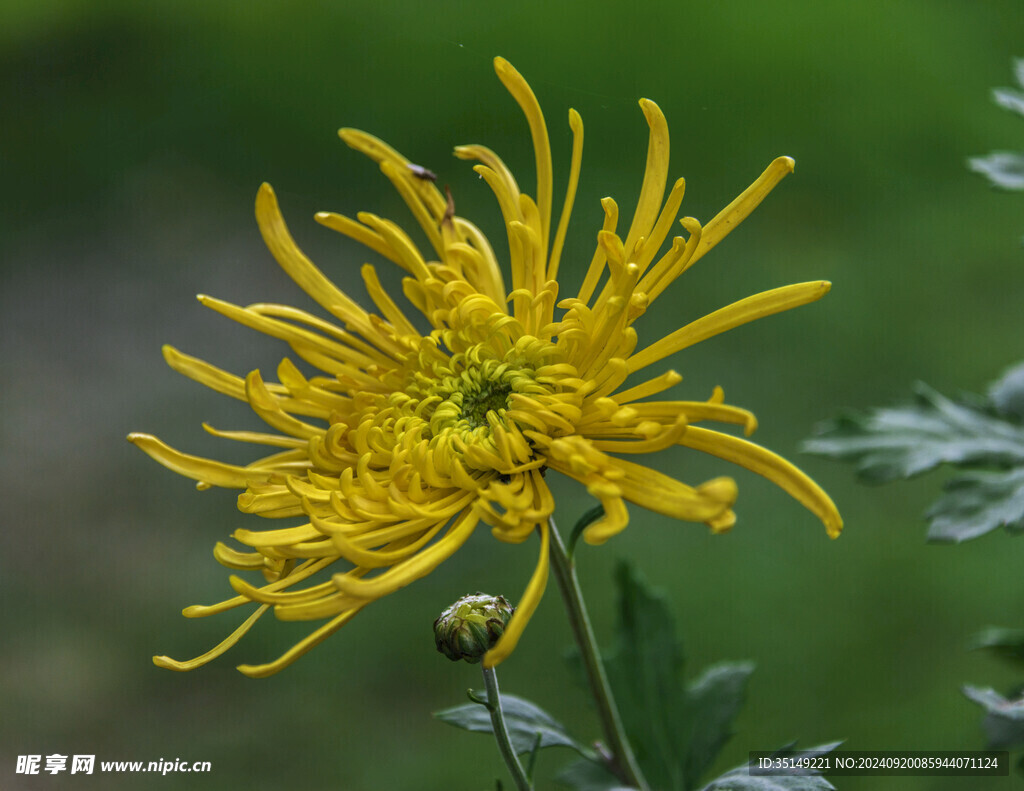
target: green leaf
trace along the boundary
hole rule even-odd
[[[972,157],[968,159],[968,167],[973,171],[984,175],[994,187],[1014,191],[1024,189],[1024,156],[1016,152],[996,151],[984,157]]]
[[[662,595],[653,593],[639,575],[627,564],[620,564],[616,572],[620,601],[617,642],[605,661],[609,681],[615,693],[624,725],[642,769],[652,789],[682,791],[694,788],[700,776],[711,764],[724,744],[732,734],[731,725],[742,704],[747,679],[754,668],[751,663],[723,663],[710,668],[698,679],[685,687],[682,683],[683,654],[675,633],[674,621]]]
[[[744,703],[747,682],[754,669],[754,662],[727,663],[723,662],[707,668],[701,676],[690,684],[687,690],[688,748],[685,766],[686,788],[694,788],[701,776],[711,765],[721,749],[732,734],[731,725]]]
[[[1007,370],[989,389],[989,398],[993,406],[1000,414],[1020,420],[1024,420],[1024,364],[1018,364]]]
[[[975,650],[983,649],[1011,662],[1024,663],[1024,629],[1012,629],[990,626],[978,633],[971,641],[970,648]]]
[[[577,791],[636,791],[631,787],[623,786],[621,781],[601,765],[592,761],[582,759],[578,759],[562,769],[555,778],[559,783]]]
[[[685,696],[681,683],[683,655],[675,633],[674,621],[663,596],[652,593],[636,572],[627,563],[620,563],[615,574],[619,595],[619,614],[616,643],[605,659],[606,671],[617,701],[624,725],[644,774],[652,788],[685,790],[683,730],[685,726]]]
[[[807,774],[800,770],[795,769],[786,774],[759,775],[750,773],[750,764],[744,764],[727,772],[704,787],[701,791],[834,791],[835,787],[819,774]],[[802,756],[813,757],[827,754],[836,748],[842,742],[835,742],[800,751]],[[791,754],[792,750],[784,749],[773,754],[780,757]]]
[[[980,472],[966,474],[952,479],[944,484],[945,495],[935,502],[927,512],[926,517],[931,520],[928,536],[930,540],[960,542],[974,538],[1002,526],[1014,533],[1024,530],[1024,466],[1005,472]]]
[[[534,749],[538,733],[540,736],[540,748],[559,746],[572,748],[586,758],[595,758],[594,753],[571,737],[562,724],[534,703],[514,695],[501,694],[502,710],[514,749],[520,754],[528,753]],[[493,733],[490,714],[485,705],[469,703],[434,712],[433,716],[441,721],[466,730],[485,733]],[[486,691],[480,690],[471,693],[477,698],[486,699]]]
[[[875,409],[863,416],[846,416],[821,425],[818,436],[804,442],[803,451],[857,463],[857,473],[868,482],[885,482],[914,476],[946,463],[1007,465],[1024,464],[1024,430],[975,408],[955,403],[920,382],[915,388],[915,403],[907,406]]]
[[[1014,700],[1008,700],[990,688],[984,689],[967,685],[962,689],[966,696],[983,707],[988,712],[982,724],[987,732],[989,749],[1008,750],[1024,747],[1024,697]]]
[[[929,540],[963,542],[1004,526],[1012,532],[1024,531],[1024,427],[1018,424],[1024,411],[1024,365],[1010,369],[990,390],[990,398],[966,397],[962,403],[954,402],[922,384],[916,386],[915,403],[907,406],[875,409],[865,415],[841,417],[820,427],[818,436],[805,442],[804,451],[857,463],[858,476],[869,482],[877,483],[912,477],[946,463],[967,467],[989,466],[997,469],[967,472],[945,483],[945,494],[926,512],[930,521]]]
[[[1024,115],[1024,96],[1017,91],[1004,88],[997,88],[992,91],[994,102],[1003,108],[1010,110],[1019,114]]]

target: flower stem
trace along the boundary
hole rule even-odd
[[[509,734],[502,711],[497,679],[495,669],[484,667],[482,671],[487,695],[487,707],[490,713],[492,727],[501,755],[512,776],[518,791],[533,791],[533,787],[520,762],[517,754],[511,743]]]
[[[614,762],[610,768],[623,780],[641,791],[648,791],[649,787],[636,760],[622,725],[621,719],[605,673],[603,664],[578,582],[573,561],[569,557],[553,518],[549,518],[551,538],[551,563],[562,594],[569,620],[584,663],[593,698],[596,704],[607,744],[613,754]]]

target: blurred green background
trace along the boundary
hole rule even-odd
[[[590,257],[605,194],[630,213],[640,187],[648,132],[636,99],[655,98],[668,117],[673,141],[672,176],[688,178],[683,212],[707,221],[781,153],[795,157],[798,167],[748,221],[683,278],[639,325],[641,344],[737,298],[786,283],[827,277],[835,286],[824,301],[717,337],[667,362],[685,375],[677,397],[706,398],[715,384],[761,419],[757,440],[796,461],[830,491],[847,520],[844,536],[831,542],[815,519],[766,481],[681,449],[657,456],[656,465],[691,482],[736,472],[739,522],[727,537],[632,509],[631,528],[605,546],[580,551],[580,573],[600,637],[609,640],[615,615],[610,573],[619,558],[631,559],[673,602],[692,674],[719,658],[756,660],[749,702],[717,768],[742,763],[748,751],[843,738],[849,749],[967,749],[983,747],[979,710],[958,692],[964,682],[1006,688],[1014,675],[987,657],[966,651],[969,635],[986,624],[1024,626],[1020,544],[1001,533],[958,547],[925,545],[922,515],[942,476],[873,490],[854,484],[850,468],[796,454],[815,423],[842,410],[892,402],[920,378],[947,393],[981,389],[1024,353],[1019,306],[1024,303],[1024,197],[994,192],[964,165],[967,156],[1024,147],[1024,123],[990,103],[989,88],[1012,83],[1012,56],[1024,54],[1024,10],[1018,0],[984,2],[532,2],[89,3],[5,0],[0,31],[0,239],[4,549],[0,556],[0,787],[19,789],[486,789],[504,772],[492,741],[433,722],[429,712],[458,702],[479,673],[433,652],[430,622],[456,596],[481,589],[518,598],[533,565],[537,545],[505,546],[484,531],[430,578],[379,603],[291,668],[267,680],[247,680],[233,665],[275,658],[310,627],[267,620],[227,656],[198,672],[178,675],[152,667],[150,655],[195,656],[233,630],[237,615],[185,621],[181,607],[231,596],[226,574],[209,555],[213,544],[246,522],[229,491],[198,492],[123,441],[129,430],[151,431],[183,450],[243,461],[247,451],[203,434],[200,420],[226,429],[256,426],[247,409],[167,370],[158,349],[164,341],[233,371],[273,370],[286,348],[201,308],[192,297],[201,291],[239,303],[277,301],[311,307],[263,248],[251,213],[256,187],[271,180],[297,240],[328,274],[366,305],[357,267],[373,255],[311,221],[314,210],[371,211],[410,226],[409,214],[374,165],[336,140],[338,126],[358,126],[383,138],[453,186],[460,213],[481,224],[504,255],[500,216],[485,185],[449,152],[454,144],[480,142],[500,152],[532,194],[532,157],[525,121],[492,72],[493,55],[508,57],[533,85],[551,128],[560,206],[570,147],[566,108],[575,106],[587,124],[583,174],[563,272],[570,292]],[[536,698],[586,739],[599,735],[595,718],[561,658],[569,640],[554,582],[533,623],[501,674],[503,689]],[[15,755],[56,752],[116,760],[210,760],[210,775],[15,776]],[[1012,781],[917,778],[841,778],[840,789],[1003,788]],[[564,528],[589,506],[575,485],[558,486]],[[545,779],[570,755],[540,757]]]

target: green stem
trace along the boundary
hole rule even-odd
[[[596,704],[607,744],[614,757],[613,769],[620,779],[643,791],[648,791],[649,787],[636,760],[622,725],[621,719],[609,685],[576,575],[573,562],[569,557],[553,518],[549,518],[551,537],[551,564],[560,588],[568,617],[586,669],[592,695]]]
[[[483,667],[483,675],[487,697],[487,707],[491,716],[492,727],[501,755],[507,766],[519,791],[533,791],[533,787],[520,762],[517,754],[511,743],[509,733],[503,716],[495,669]]]

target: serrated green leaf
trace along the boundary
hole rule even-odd
[[[1003,189],[1016,191],[1024,189],[1024,156],[1015,152],[995,151],[984,157],[972,157],[968,159],[968,165],[971,170],[985,176],[993,186]]]
[[[1003,88],[997,88],[992,91],[994,101],[1000,106],[1024,116],[1024,96],[1014,90]]]
[[[982,724],[986,731],[990,749],[1009,750],[1024,746],[1024,697],[1011,701],[989,688],[980,688],[967,685],[962,689],[966,696],[983,707],[988,712]]]
[[[977,537],[1002,526],[1011,532],[1024,531],[1024,466],[1006,472],[981,472],[965,474],[950,480],[944,486],[946,493],[932,505],[925,515],[931,522],[928,535],[930,541],[960,542]]]
[[[956,404],[920,382],[915,388],[915,403],[907,406],[875,409],[863,416],[847,416],[823,425],[817,437],[805,441],[803,448],[806,452],[856,462],[858,475],[870,482],[884,482],[915,476],[945,463],[966,464],[1016,465],[1024,463],[1024,430],[972,407]]]
[[[745,700],[747,682],[754,669],[754,662],[727,663],[723,662],[707,668],[700,677],[687,686],[687,718],[690,732],[686,736],[688,747],[685,768],[686,788],[694,788],[700,778],[711,765],[726,742],[733,734],[731,727]]]
[[[1024,663],[1024,629],[1012,629],[990,626],[975,635],[971,641],[970,648],[974,650],[986,650],[995,655],[1012,662]]]
[[[744,700],[746,683],[753,668],[752,663],[722,663],[709,668],[697,679],[684,687],[682,683],[683,656],[672,616],[663,596],[651,591],[641,577],[626,564],[621,564],[616,573],[620,602],[617,642],[605,661],[609,681],[615,693],[624,725],[642,769],[651,787],[666,791],[692,789],[732,734],[731,725]]]
[[[536,743],[537,734],[540,734],[540,748],[563,746],[573,749],[586,758],[594,759],[594,753],[570,736],[564,726],[535,704],[523,698],[513,695],[501,694],[501,705],[513,748],[521,754],[530,752]],[[472,732],[493,733],[490,714],[485,705],[474,703],[469,703],[434,712],[433,716],[443,722]],[[486,691],[481,690],[472,692],[477,698],[486,699]]]
[[[785,774],[759,775],[750,773],[750,764],[744,764],[727,772],[704,787],[701,791],[834,791],[835,787],[819,774],[807,774],[800,770],[795,769]],[[840,742],[834,742],[800,751],[801,755],[814,757],[827,754],[839,746]],[[773,755],[784,756],[792,752],[784,748]]]
[[[559,783],[577,791],[637,791],[631,787],[625,786],[610,772],[598,763],[583,759],[579,759],[565,766],[555,778]]]
[[[1007,370],[989,389],[989,399],[996,410],[1001,414],[1024,421],[1024,364],[1018,364]]]
[[[619,594],[619,614],[616,645],[606,654],[605,665],[607,674],[618,704],[623,723],[645,776],[652,787],[669,791],[685,791],[684,769],[681,763],[685,696],[681,683],[683,655],[675,634],[674,621],[663,597],[652,593],[641,578],[627,563],[618,565],[615,576]]]
[[[945,493],[925,514],[930,521],[929,540],[963,542],[1003,526],[1012,532],[1024,531],[1024,427],[1018,424],[1024,405],[1024,365],[1010,369],[991,389],[989,399],[966,397],[962,403],[954,402],[922,384],[917,384],[914,405],[876,409],[864,415],[843,417],[820,427],[818,436],[803,443],[805,451],[856,463],[860,478],[876,483],[908,478],[947,463],[970,467],[985,466],[998,468],[991,471],[968,472],[945,483]]]

